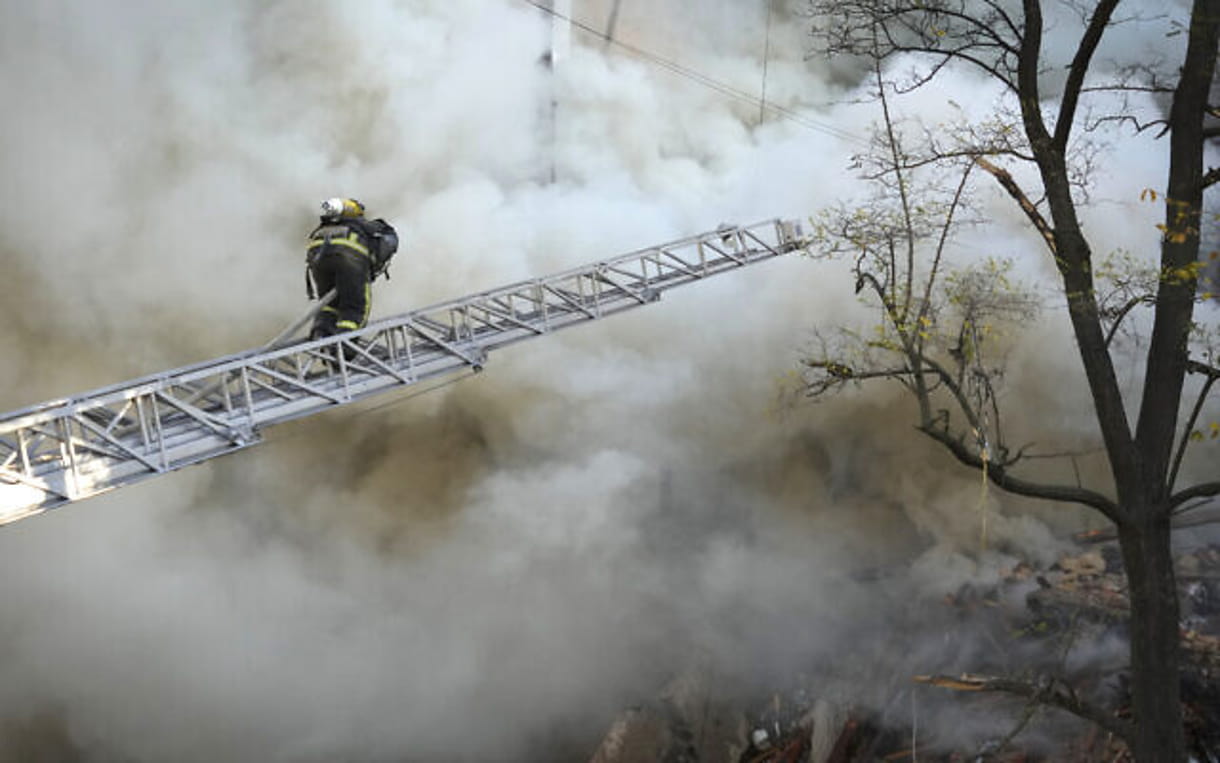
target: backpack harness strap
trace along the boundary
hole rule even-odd
[[[319,255],[329,246],[339,246],[344,247],[364,256],[373,264],[374,259],[367,246],[360,241],[360,234],[354,227],[345,225],[328,225],[317,228],[311,235],[307,250],[306,287],[308,299],[312,300],[316,298],[316,291],[311,274],[311,270]]]

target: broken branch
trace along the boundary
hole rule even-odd
[[[1023,697],[1032,701],[1057,707],[1092,722],[1125,741],[1129,739],[1132,729],[1131,724],[1116,717],[1111,713],[1081,698],[1072,687],[1062,680],[1051,676],[1044,676],[1036,682],[1003,677],[986,676],[974,674],[963,674],[957,677],[940,675],[918,675],[913,677],[916,682],[959,691],[999,692]]]
[[[974,157],[974,162],[983,169],[994,176],[1001,185],[1018,204],[1047,244],[1052,254],[1056,254],[1056,247],[1053,230],[1028,197],[1012,177],[1009,172],[982,157]]]

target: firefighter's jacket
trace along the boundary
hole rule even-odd
[[[313,271],[315,264],[322,255],[334,251],[362,258],[367,262],[370,282],[385,271],[398,246],[398,238],[394,228],[383,219],[367,220],[362,217],[336,220],[322,220],[309,236],[307,248],[307,266],[309,271]],[[307,272],[307,288],[310,298],[314,298],[313,283],[309,280]]]

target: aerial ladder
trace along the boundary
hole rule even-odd
[[[492,350],[657,301],[665,291],[804,248],[807,242],[797,222],[774,219],[746,226],[720,226],[716,230],[553,274],[470,295],[372,323],[362,329],[315,340],[292,340],[307,318],[264,347],[152,375],[67,398],[44,402],[0,416],[0,526],[45,511],[258,444],[266,427],[465,370],[480,371]]]

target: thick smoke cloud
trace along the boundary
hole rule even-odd
[[[660,305],[503,351],[481,375],[423,396],[379,401],[278,428],[255,450],[7,528],[0,538],[0,747],[94,760],[577,760],[621,705],[650,695],[692,650],[707,651],[748,690],[863,631],[882,632],[903,586],[855,582],[861,570],[913,563],[911,578],[934,593],[994,574],[1005,555],[977,556],[981,510],[1001,551],[1053,557],[1058,545],[1049,529],[992,493],[980,504],[978,484],[916,438],[896,391],[810,408],[773,405],[809,326],[860,314],[840,264],[779,261],[672,294]],[[17,77],[7,77],[0,250],[8,276],[0,286],[0,407],[7,409],[259,344],[304,309],[300,244],[320,197],[353,194],[405,231],[394,279],[376,286],[375,314],[381,316],[732,222],[806,214],[853,189],[846,158],[859,145],[782,119],[759,122],[758,108],[580,35],[555,71],[542,64],[552,24],[527,3],[502,0],[325,1],[103,2],[8,3],[0,13],[0,58]],[[762,3],[622,2],[615,36],[743,91],[759,93],[767,19]],[[808,60],[801,3],[775,4],[768,64],[767,100],[810,111],[848,133],[860,133],[873,114],[843,105],[850,72]],[[1077,374],[1069,340],[1051,318],[1035,348],[1022,348],[1014,389],[1042,405],[1063,405],[1064,433],[1087,432],[1088,418],[1044,383]],[[598,28],[609,20],[612,2],[575,3],[577,18]],[[1013,221],[1014,245],[1035,252],[1036,243]],[[1136,221],[1109,243],[1148,233]]]

